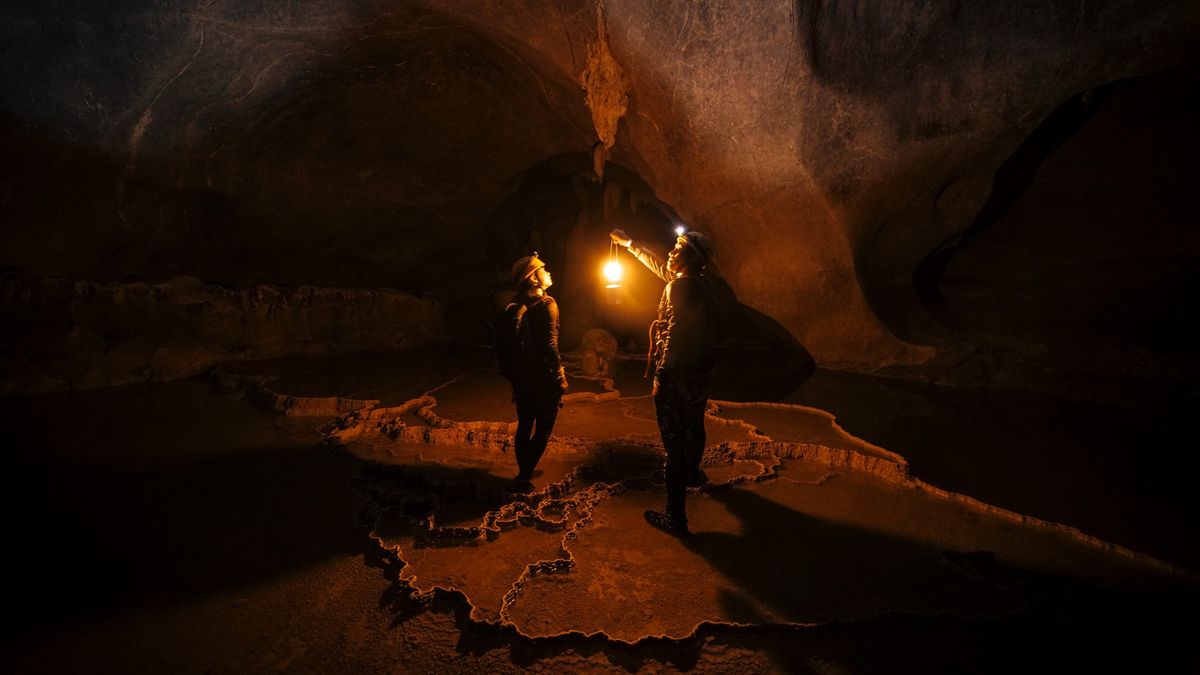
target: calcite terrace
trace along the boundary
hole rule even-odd
[[[1013,615],[1028,608],[1021,591],[1007,580],[1005,569],[1107,582],[1145,584],[1189,574],[1185,569],[1062,525],[999,508],[913,478],[903,457],[846,434],[828,412],[794,404],[711,402],[706,417],[709,444],[703,464],[710,483],[688,495],[692,536],[679,540],[647,526],[640,515],[662,503],[661,454],[652,404],[627,363],[615,380],[583,377],[575,361],[568,395],[531,493],[512,493],[512,411],[506,382],[488,370],[466,370],[394,405],[376,399],[316,398],[306,405],[272,390],[272,379],[225,373],[219,377],[226,386],[245,386],[254,402],[294,416],[308,410],[341,415],[321,429],[329,447],[363,461],[357,485],[368,501],[360,524],[396,564],[396,591],[418,605],[455,597],[472,624],[511,633],[512,639],[596,640],[627,645],[693,641],[716,631],[798,630],[898,616],[921,616],[968,622]]]

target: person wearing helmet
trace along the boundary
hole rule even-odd
[[[666,451],[666,482],[667,502],[665,511],[647,511],[644,516],[650,524],[678,536],[688,535],[685,501],[687,487],[703,487],[707,480],[700,467],[706,442],[704,420],[715,363],[715,335],[712,284],[706,273],[712,254],[711,241],[702,233],[691,231],[680,234],[666,260],[638,245],[620,229],[610,233],[612,241],[625,248],[653,273],[666,282],[659,304],[657,318],[651,325],[647,373],[654,369],[653,396],[660,435]]]
[[[559,313],[557,302],[545,292],[552,284],[552,276],[536,253],[517,260],[512,269],[512,278],[517,290],[509,306],[516,310],[520,352],[511,382],[518,421],[514,442],[518,471],[513,487],[516,491],[531,491],[534,470],[545,450],[558,414],[561,399],[568,387],[558,347]]]

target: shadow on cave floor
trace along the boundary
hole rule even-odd
[[[1169,405],[1159,409],[1133,409],[1066,401],[1038,395],[965,388],[944,387],[886,377],[820,370],[787,400],[831,411],[846,431],[904,456],[916,478],[1017,512],[1073,526],[1085,532],[1193,569],[1200,567],[1200,548],[1194,535],[1200,512],[1200,495],[1191,483],[1200,470],[1200,459],[1190,448],[1191,425],[1182,405]]]
[[[464,478],[495,488],[510,468],[505,458],[475,452],[475,467],[454,469],[446,461],[465,462],[467,453],[380,443],[374,456],[397,470],[375,475],[374,499],[396,511],[377,522],[376,535],[407,562],[403,577],[418,590],[455,589],[473,619],[491,621],[506,618],[519,633],[541,640],[537,649],[517,649],[526,665],[580,645],[579,634],[635,642],[648,635],[680,639],[704,621],[734,622],[750,628],[735,635],[722,633],[719,641],[762,651],[782,670],[804,672],[814,670],[796,635],[766,637],[760,627],[795,622],[845,621],[840,630],[874,632],[879,621],[906,630],[919,623],[912,644],[896,643],[903,672],[934,661],[985,673],[1028,665],[1035,654],[1057,654],[1062,663],[1100,663],[1105,660],[1176,667],[1188,656],[1180,647],[1183,628],[1168,618],[1194,604],[1194,594],[1159,588],[1132,590],[1099,569],[1112,563],[1062,543],[1055,533],[1033,533],[1016,523],[965,514],[946,504],[850,471],[836,474],[807,462],[788,461],[773,481],[745,483],[689,497],[694,535],[677,541],[641,523],[641,511],[661,505],[661,482],[632,481],[654,469],[655,461],[614,465],[597,473],[628,484],[624,491],[597,493],[586,514],[564,507],[565,527],[587,520],[574,537],[563,537],[564,530],[517,522],[491,536],[426,545],[410,524],[415,516],[396,495],[426,493],[431,486],[412,477],[428,476],[443,495]],[[482,654],[513,640],[513,635],[465,629],[461,648]],[[570,569],[556,565],[519,583],[511,596],[509,585],[529,564],[568,555]],[[709,656],[683,644],[671,659],[679,668],[711,667]],[[605,466],[604,456],[550,455],[548,461]],[[1011,565],[1011,558],[1076,572],[1062,577]],[[933,646],[929,631],[963,638],[951,648]],[[476,522],[491,502],[474,496]],[[417,497],[418,511],[436,509],[429,498]],[[632,671],[645,665],[645,656],[623,666]],[[1004,552],[998,555],[970,547],[983,545]],[[837,663],[854,661],[856,656],[841,654]],[[1036,639],[1052,628],[1053,639]],[[828,649],[828,634],[818,641]]]
[[[179,645],[197,645],[149,623],[140,607],[163,607],[172,625],[202,625],[214,654],[236,633],[272,636],[272,645],[235,644],[242,661],[209,660],[221,669],[273,669],[290,660],[259,661],[260,651],[293,655],[304,672],[328,672],[329,660],[353,655],[369,671],[405,652],[416,670],[443,667],[448,658],[514,671],[552,657],[559,666],[578,656],[599,670],[634,670],[670,661],[676,668],[721,671],[751,657],[766,670],[819,671],[822,658],[879,669],[888,661],[845,652],[844,634],[873,635],[903,651],[899,671],[931,663],[976,667],[981,653],[1017,667],[1059,647],[1097,662],[1113,649],[1124,663],[1150,648],[1174,665],[1191,654],[1167,614],[1195,605],[1193,583],[1048,531],[1021,525],[849,469],[798,459],[741,459],[709,468],[710,478],[729,486],[688,497],[696,537],[683,543],[644,525],[641,510],[662,506],[652,415],[637,360],[619,361],[617,382],[628,398],[577,402],[560,427],[591,443],[584,452],[569,443],[547,454],[535,483],[540,489],[494,535],[433,546],[420,540],[418,523],[463,530],[516,501],[503,490],[513,470],[510,454],[479,446],[408,442],[368,423],[344,454],[320,446],[316,427],[331,418],[273,416],[200,380],[0,400],[4,436],[12,440],[4,487],[8,551],[24,584],[14,595],[14,610],[46,635],[23,659],[58,641],[52,626],[73,620],[87,627],[71,634],[124,670],[154,672],[154,664],[124,660],[119,640],[161,640],[158,666],[187,658]],[[794,397],[833,413],[859,436],[909,457],[916,475],[936,485],[1024,513],[1050,494],[1094,504],[1120,489],[1130,493],[1109,510],[1032,514],[1065,522],[1092,534],[1139,534],[1145,549],[1114,536],[1109,540],[1186,564],[1163,553],[1191,532],[1187,514],[1140,534],[1108,521],[1156,514],[1118,467],[1088,468],[1088,443],[1068,443],[1088,426],[1031,425],[1021,455],[977,439],[1021,422],[1000,414],[1045,412],[1026,401],[1001,410],[989,399],[934,401],[897,382],[820,372]],[[502,384],[484,369],[482,352],[437,355],[362,355],[243,364],[238,372],[280,375],[270,386],[313,396],[360,396],[394,402],[434,389],[439,415],[505,421],[512,414]],[[303,603],[299,615],[263,609],[252,624],[239,624],[226,597],[255,596],[264,586]],[[390,547],[406,564],[384,568],[387,588],[355,571]],[[397,598],[408,588],[461,597],[446,612]],[[551,571],[515,584],[529,565],[565,557],[573,560],[569,574]],[[325,619],[328,599],[352,587],[360,605],[342,605],[336,622]],[[714,442],[747,440],[746,430],[715,420]],[[596,466],[562,493],[550,488],[582,463]],[[695,630],[697,637],[633,647],[618,641],[659,634],[677,640]],[[1061,623],[1060,643],[1034,639]],[[366,598],[369,630],[353,622]],[[797,621],[835,622],[793,633]],[[376,542],[359,526],[372,513]],[[119,631],[107,617],[122,612],[129,618]],[[934,638],[963,639],[943,652]],[[506,629],[471,623],[507,618]],[[340,559],[341,578],[321,571]],[[972,472],[982,464],[992,473],[986,482]],[[612,428],[639,432],[623,442]],[[1067,458],[1041,457],[1058,446]],[[953,428],[955,444],[938,432]]]
[[[320,445],[313,420],[287,419],[256,410],[232,396],[218,394],[202,379],[21,398],[0,398],[0,418],[7,447],[3,491],[6,568],[20,582],[9,592],[8,610],[27,619],[27,628],[84,618],[94,613],[183,602],[190,598],[269,582],[340,556],[359,554],[369,549],[351,527],[358,502],[349,485],[353,462],[332,455]]]
[[[753,491],[737,489],[712,494],[743,525],[738,535],[703,531],[684,542],[688,549],[708,559],[738,590],[722,594],[721,601],[738,621],[750,624],[764,623],[763,606],[774,614],[794,613],[799,608],[860,602],[867,606],[897,579],[903,579],[903,601],[909,612],[931,611],[942,593],[957,597],[957,612],[999,612],[1009,623],[1003,631],[982,630],[968,622],[940,627],[960,636],[931,649],[889,636],[894,648],[893,672],[909,671],[903,664],[918,653],[944,661],[943,668],[974,672],[1015,672],[1029,669],[1028,654],[1043,654],[1050,670],[1081,668],[1084,663],[1177,669],[1187,660],[1175,652],[1188,630],[1169,618],[1188,609],[1193,600],[1167,592],[1138,594],[1106,589],[1063,576],[1037,574],[1008,563],[989,551],[970,552],[942,551],[928,543],[866,530],[809,515]],[[842,548],[849,550],[848,561],[832,572],[821,569],[821,560]],[[801,660],[773,644],[777,662],[792,670]],[[963,575],[943,578],[928,563],[933,558]],[[778,584],[780,567],[806,583]],[[883,620],[902,632],[910,628],[905,620]],[[1143,654],[1132,654],[1125,646],[1138,643]],[[909,636],[922,642],[929,637],[916,632]],[[896,559],[907,559],[907,566],[895,566]],[[1129,622],[1129,616],[1140,616],[1144,621]]]
[[[786,400],[831,412],[845,430],[863,440],[904,456],[916,478],[1024,514],[1070,525],[1082,531],[1192,569],[1200,568],[1200,551],[1192,534],[1200,512],[1200,497],[1187,483],[1200,467],[1196,454],[1188,452],[1186,406],[1178,402],[1159,409],[1134,409],[1069,401],[1034,394],[936,386],[902,379],[819,370]],[[446,379],[443,368],[459,374],[466,368],[485,370],[492,367],[487,349],[460,347],[452,354],[422,355],[420,370],[392,354],[382,363],[373,355],[278,361],[240,366],[247,369],[284,368],[290,373],[276,384],[305,394],[328,396],[366,396],[396,403],[405,397],[418,395],[426,385]],[[502,381],[497,379],[495,395],[445,398],[439,408],[446,416],[511,421],[511,412]],[[641,363],[636,356],[621,360],[614,385],[627,397],[648,395],[649,383],[641,377]],[[642,405],[636,412],[638,431],[654,439],[653,409]],[[561,434],[571,430],[573,415],[562,414],[557,431]],[[768,418],[769,410],[751,416],[732,411],[729,417]],[[476,390],[464,381],[461,393]],[[587,384],[574,380],[576,392]],[[362,372],[362,380],[347,376]]]

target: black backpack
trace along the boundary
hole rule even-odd
[[[513,382],[517,378],[521,368],[523,345],[521,330],[522,321],[527,308],[525,304],[518,302],[508,303],[504,309],[498,312],[493,323],[495,334],[494,345],[498,362],[500,375]]]

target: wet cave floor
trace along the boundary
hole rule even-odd
[[[455,349],[237,364],[203,379],[1,400],[8,466],[4,481],[9,620],[0,665],[4,672],[675,672],[1045,672],[1117,665],[1163,673],[1197,670],[1196,503],[1187,453],[1162,447],[1161,423],[1113,420],[1113,416],[958,393],[941,398],[904,383],[821,371],[786,403],[712,402],[707,419],[706,486],[687,497],[692,536],[680,540],[647,526],[641,512],[662,506],[661,449],[640,362],[620,361],[614,379],[586,378],[570,363],[571,388],[530,494],[508,491],[515,469],[508,433],[515,419],[506,386],[479,350]]]

